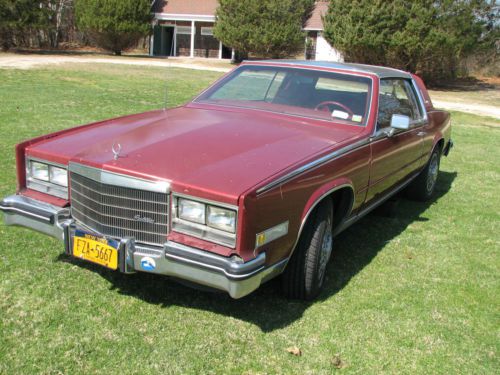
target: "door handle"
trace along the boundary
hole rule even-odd
[[[422,131],[421,131],[417,133],[417,136],[425,136],[427,133],[428,132]]]

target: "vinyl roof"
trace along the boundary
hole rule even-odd
[[[380,78],[411,78],[411,74],[407,72],[391,68],[378,66],[350,63],[345,63],[322,61],[300,60],[265,60],[261,61],[246,61],[249,65],[253,62],[264,63],[281,64],[293,66],[305,66],[326,68],[348,70],[348,71],[369,73],[377,75]]]

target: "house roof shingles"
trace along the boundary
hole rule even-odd
[[[327,13],[329,4],[329,0],[320,0],[316,2],[315,8],[311,16],[307,22],[304,28],[306,30],[324,30],[322,17]]]
[[[216,12],[218,5],[218,0],[156,0],[154,6],[154,13],[179,14],[199,15],[210,16],[214,16]]]

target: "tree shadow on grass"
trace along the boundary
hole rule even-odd
[[[467,77],[465,78],[457,79],[451,82],[446,82],[433,86],[428,87],[434,91],[469,92],[475,92],[496,90],[499,88],[498,85],[493,82],[489,82],[483,79],[483,80],[472,77]]]
[[[76,260],[69,260],[98,273],[112,284],[112,289],[126,295],[133,296],[151,304],[159,305],[163,307],[178,306],[209,311],[223,316],[230,317],[255,324],[264,332],[268,332],[285,327],[300,318],[308,307],[315,302],[291,301],[281,296],[279,279],[272,280],[250,295],[239,300],[234,300],[224,293],[216,293],[192,289],[175,282],[170,278],[143,273],[125,275],[107,270],[94,265]],[[456,172],[441,172],[437,183],[435,196],[431,201],[423,203],[405,200],[400,196],[388,202],[373,213],[369,214],[337,237],[332,260],[328,268],[324,289],[317,300],[321,301],[329,298],[342,289],[377,256],[387,243],[399,235],[412,223],[418,221],[427,221],[421,214],[448,192],[457,174]],[[60,260],[69,261],[65,255],[61,255]]]

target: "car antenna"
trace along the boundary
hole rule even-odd
[[[164,105],[163,110],[165,113],[168,108],[168,71],[170,66],[170,62],[169,61],[166,68],[165,79],[165,86],[164,101]]]
[[[168,107],[168,85],[166,81],[165,86],[165,93],[164,102],[164,106],[163,110],[166,111]]]

